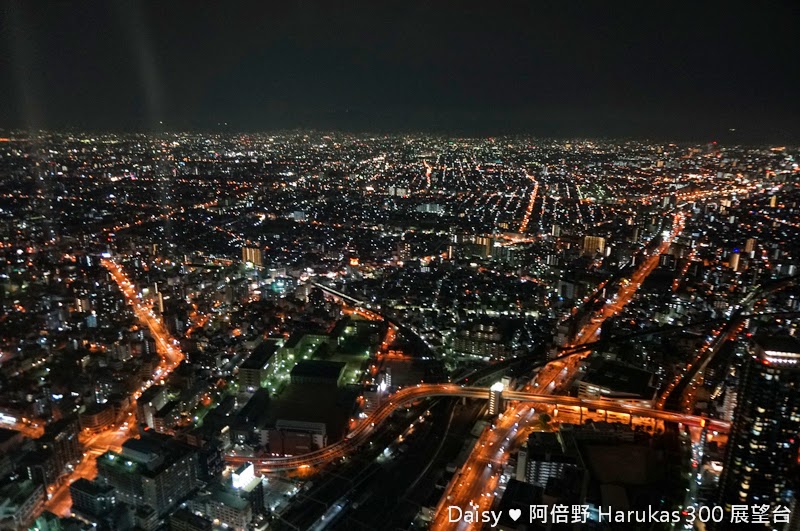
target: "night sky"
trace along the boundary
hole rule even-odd
[[[225,121],[231,131],[273,130],[300,127],[381,132],[426,131],[472,135],[521,133],[544,136],[633,136],[674,140],[800,141],[798,66],[800,2],[691,2],[487,1],[479,3],[442,1],[282,2],[27,2],[3,2],[0,11],[0,128],[71,127],[103,130],[210,129]]]

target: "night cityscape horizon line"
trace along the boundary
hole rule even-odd
[[[590,135],[551,135],[520,131],[487,131],[483,133],[458,131],[449,129],[399,128],[383,130],[364,128],[298,126],[275,128],[245,128],[237,129],[231,126],[222,125],[218,126],[175,128],[175,129],[153,127],[129,128],[85,128],[77,126],[30,128],[20,127],[0,127],[0,134],[24,135],[86,133],[98,135],[142,135],[146,136],[167,135],[200,135],[207,134],[230,135],[280,135],[304,133],[326,135],[379,136],[401,136],[414,137],[424,136],[442,139],[462,140],[505,139],[540,141],[561,141],[634,142],[668,144],[686,146],[713,143],[735,147],[760,147],[771,146],[776,147],[791,146],[800,141],[786,138],[782,140],[735,140],[725,137],[724,132],[694,138],[671,136],[623,135],[602,134]]]
[[[332,2],[328,1],[212,3],[181,0],[40,2],[0,1],[0,462],[0,531],[800,531],[800,107],[796,0],[744,4],[485,1]]]

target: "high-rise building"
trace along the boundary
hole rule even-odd
[[[605,251],[606,241],[604,237],[598,236],[588,236],[588,235],[584,237],[583,250],[583,254],[587,256],[593,256],[596,254],[601,254]]]
[[[491,416],[497,415],[500,411],[502,407],[502,395],[504,388],[503,382],[497,382],[491,386],[490,391],[488,410],[488,414]]]
[[[242,261],[247,263],[248,262],[256,266],[261,267],[263,266],[262,252],[258,247],[254,247],[244,246],[242,249]]]
[[[518,481],[526,481],[527,462],[527,458],[528,452],[527,444],[523,444],[518,453],[516,466],[515,473],[515,479]]]
[[[756,238],[748,238],[746,241],[744,249],[746,253],[750,254],[751,253],[755,250],[755,246],[757,242]]]
[[[43,485],[27,479],[13,481],[1,487],[0,492],[0,529],[28,529],[38,514],[42,512],[45,499],[45,491]]]
[[[145,505],[151,507],[159,515],[163,515],[173,508],[196,488],[198,473],[198,461],[196,452],[190,447],[165,436],[149,434],[139,439],[130,439],[123,444],[121,454],[110,450],[97,459],[98,480],[101,484],[113,486],[116,490],[118,500],[137,506]]]
[[[153,385],[144,391],[137,401],[137,416],[140,424],[144,425],[151,429],[155,429],[155,419],[156,413],[164,407],[168,403],[167,386]]]
[[[93,521],[104,516],[112,511],[116,505],[115,489],[108,485],[103,485],[91,480],[81,478],[70,484],[69,488],[72,501],[72,510]]]
[[[737,252],[735,252],[730,254],[729,259],[729,267],[734,271],[738,271],[740,254]]]
[[[574,456],[567,455],[556,433],[548,432],[533,432],[528,439],[524,481],[540,487],[546,487],[548,482],[552,478],[560,478],[567,467],[577,468],[577,462]]]
[[[245,361],[241,366],[239,370],[238,378],[240,389],[253,392],[261,387],[266,386],[267,379],[278,360],[276,356],[280,344],[272,340],[262,342]]]
[[[217,521],[225,528],[240,530],[252,529],[253,509],[250,501],[221,486],[213,486],[208,490],[202,491],[190,500],[189,509],[195,513],[203,515],[210,520]]]
[[[720,504],[729,512],[736,505],[769,505],[773,507],[790,507],[797,494],[797,480],[800,476],[800,344],[797,339],[789,336],[761,337],[754,341],[751,351],[752,357],[746,361],[740,386],[738,402],[726,451],[724,468],[720,482]]]
[[[476,236],[474,239],[477,252],[478,255],[486,258],[491,257],[492,253],[492,249],[495,242],[491,236]]]
[[[677,264],[677,260],[675,256],[671,254],[665,254],[660,254],[659,261],[659,267],[672,271],[676,270]]]
[[[78,421],[73,417],[59,420],[47,426],[44,436],[39,439],[39,443],[44,450],[52,450],[54,457],[54,463],[56,471],[60,474],[64,469],[67,464],[78,461],[81,456],[81,449],[78,438]]]
[[[404,261],[410,259],[412,255],[412,248],[410,242],[406,241],[405,239],[401,239],[397,244],[397,255],[399,260]]]
[[[466,327],[459,329],[453,343],[453,347],[454,351],[461,354],[502,359],[508,352],[508,345],[500,331],[495,325],[486,323],[470,323]]]
[[[381,372],[380,377],[380,381],[379,383],[383,385],[385,389],[391,389],[392,385],[392,376],[391,367],[387,367]]]

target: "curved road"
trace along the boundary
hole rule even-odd
[[[321,465],[346,456],[367,441],[384,421],[396,410],[410,402],[440,396],[463,397],[488,400],[490,393],[489,388],[465,387],[453,384],[422,384],[402,389],[390,396],[386,400],[374,413],[348,434],[347,438],[319,450],[297,456],[278,456],[262,457],[235,455],[226,455],[226,462],[234,466],[246,462],[253,462],[260,471],[270,471],[306,468]],[[607,401],[518,391],[505,391],[502,396],[505,400],[561,406],[577,406],[647,417],[669,422],[677,422],[692,426],[703,426],[707,423],[714,430],[724,432],[729,431],[729,423],[714,419],[659,410],[653,408],[623,403],[611,403]]]

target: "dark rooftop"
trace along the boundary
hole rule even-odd
[[[1,445],[15,437],[19,435],[20,432],[13,430],[4,428],[0,428],[0,445]]]
[[[653,374],[645,370],[629,366],[621,363],[600,358],[596,358],[591,363],[582,381],[613,390],[617,392],[648,398],[654,396],[655,388],[651,386]]]
[[[261,369],[265,367],[278,349],[278,344],[274,341],[264,341],[254,349],[252,353],[242,365],[241,368],[246,369]]]
[[[791,336],[782,336],[760,336],[755,339],[755,344],[767,351],[771,351],[787,353],[796,353],[800,354],[800,340]]]
[[[213,525],[211,521],[201,516],[195,514],[184,508],[180,508],[170,516],[170,521],[175,521],[184,522],[194,529],[212,529]]]
[[[333,380],[338,380],[342,372],[346,366],[346,363],[320,360],[302,360],[291,370],[291,377],[308,377],[321,378]]]
[[[79,479],[70,484],[70,489],[75,489],[88,494],[92,496],[96,496],[102,494],[106,494],[115,489],[111,486],[105,486],[95,481],[89,480],[85,478],[79,478]]]
[[[510,479],[503,495],[497,508],[501,513],[500,523],[500,528],[505,529],[526,530],[543,529],[546,527],[540,525],[536,522],[531,523],[527,522],[525,517],[515,521],[508,516],[509,509],[520,509],[523,515],[527,516],[530,509],[530,505],[541,504],[542,500],[543,489],[527,483],[519,481],[515,479]]]

